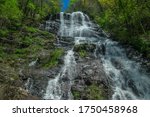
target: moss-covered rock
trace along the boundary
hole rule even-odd
[[[89,52],[94,52],[95,48],[96,50],[96,45],[95,44],[91,44],[85,43],[83,44],[75,45],[74,50],[76,52],[80,52],[82,50]]]
[[[75,100],[81,100],[79,99],[90,100],[101,100],[108,99],[107,96],[106,97],[104,90],[105,92],[104,88],[99,86],[100,85],[95,84],[91,84],[91,85],[85,87],[84,90],[85,91],[82,91],[74,89],[73,88],[72,93],[73,95]]]
[[[47,68],[51,68],[56,66],[61,62],[59,61],[60,59],[64,54],[64,50],[59,48],[54,50],[50,53],[50,54],[47,60],[47,62],[46,60],[43,64],[43,66]]]
[[[93,84],[87,87],[85,92],[87,95],[86,94],[87,98],[87,99],[94,100],[100,100],[107,99],[107,96],[105,95],[104,88],[96,84]]]
[[[94,53],[95,49],[96,49],[96,45],[95,44],[91,44],[85,43],[83,44],[75,45],[74,48],[75,53],[80,57],[83,58],[87,57]]]

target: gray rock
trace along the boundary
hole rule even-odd
[[[83,61],[78,63],[78,60],[77,63],[77,72],[78,76],[75,79],[74,83],[72,87],[72,91],[75,96],[80,96],[77,99],[97,99],[96,97],[94,98],[94,94],[93,97],[87,93],[88,90],[92,90],[89,88],[93,86],[98,88],[96,89],[99,89],[98,87],[102,87],[100,89],[101,89],[103,93],[99,92],[101,94],[97,94],[100,96],[106,99],[109,99],[112,92],[111,91],[109,79],[107,75],[106,74],[103,69],[103,65],[99,62],[101,61],[95,59],[95,60],[83,58],[85,59]],[[74,97],[75,99],[77,98],[75,97]]]

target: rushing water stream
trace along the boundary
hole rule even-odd
[[[66,95],[64,96],[68,98],[66,99],[72,99],[71,90],[70,92],[72,81],[76,74],[74,73],[76,73],[75,70],[76,69],[75,66],[76,64],[75,59],[73,54],[74,54],[73,50],[69,50],[67,53],[67,54],[64,59],[64,65],[61,70],[56,77],[48,82],[48,85],[45,96],[44,95],[44,99],[63,99],[64,95]],[[62,80],[64,78],[66,78],[64,77],[68,78],[66,83],[63,83]],[[65,87],[66,87],[66,90],[60,90]]]
[[[97,53],[95,49],[95,57],[99,57],[100,55],[100,58],[104,67],[104,70],[108,76],[109,76],[112,81],[112,88],[114,92],[113,96],[112,94],[112,99],[150,99],[150,76],[141,70],[141,66],[137,63],[135,61],[129,60],[124,49],[118,43],[107,38],[106,34],[101,30],[99,31],[95,30],[97,29],[98,25],[91,22],[88,16],[81,12],[73,12],[72,14],[68,14],[61,12],[60,15],[60,27],[58,33],[59,37],[72,37],[74,40],[74,44],[89,43],[89,44],[93,43],[97,45],[97,47],[102,46],[103,48],[103,53]],[[73,50],[73,46],[72,49],[68,50],[64,58],[64,65],[61,69],[61,70],[55,78],[56,79],[49,80],[49,81],[44,99],[63,99],[64,95],[66,95],[67,99],[72,99],[71,91],[70,91],[73,80],[75,78],[76,74],[76,63]],[[67,82],[62,82],[62,80],[65,76],[67,78]],[[46,27],[48,30],[50,21],[47,21],[47,23]],[[64,90],[64,87],[67,87],[66,90]],[[106,36],[101,36],[101,35],[105,35]]]

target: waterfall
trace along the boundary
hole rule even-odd
[[[64,65],[61,70],[55,78],[51,80],[49,80],[48,85],[46,92],[44,96],[44,99],[64,99],[64,95],[66,99],[72,99],[71,91],[69,90],[71,90],[71,86],[73,78],[76,76],[76,64],[74,56],[74,52],[71,50],[69,50],[64,58]],[[65,82],[62,81],[65,80]],[[63,89],[64,88],[66,89]]]
[[[112,97],[112,99],[134,99],[150,99],[150,80],[148,74],[142,72],[140,69],[141,66],[137,63],[135,61],[129,60],[125,53],[126,53],[124,49],[123,48],[119,46],[119,43],[106,39],[106,41],[104,42],[106,46],[106,51],[107,49],[105,56],[102,56],[103,63],[105,70],[105,71],[112,80],[113,81],[113,85],[114,93]]]
[[[58,36],[67,38],[71,37],[74,39],[74,43],[75,45],[79,44],[86,43],[90,44],[93,43],[97,45],[97,47],[93,55],[101,60],[104,67],[104,70],[108,76],[112,81],[112,88],[113,92],[112,99],[150,99],[150,76],[146,73],[140,71],[141,66],[136,62],[129,59],[128,58],[124,49],[118,43],[107,38],[108,37],[104,31],[96,25],[90,21],[89,17],[85,14],[81,12],[65,13],[61,12],[60,15],[60,27],[58,32]],[[64,64],[57,76],[53,79],[50,79],[47,88],[46,92],[44,96],[44,99],[72,99],[71,91],[71,86],[73,82],[73,80],[76,76],[76,63],[73,50],[73,46],[70,50],[68,50],[64,58]],[[102,48],[102,52],[99,51],[98,47]]]
[[[88,30],[89,28],[87,25],[89,24],[86,22],[89,22],[89,17],[81,12],[74,12],[71,14],[69,14],[70,16],[69,20],[64,18],[64,14],[62,11],[60,14],[60,23],[61,21],[60,26],[59,34],[62,38],[63,36],[68,37],[82,37],[82,35],[84,31],[84,30]]]
[[[64,16],[63,14],[65,13],[61,12],[60,15],[60,22],[61,20],[60,27],[60,35],[63,36],[64,36],[65,31],[65,27]]]
[[[49,80],[45,95],[44,96],[43,98],[46,99],[72,99],[71,88],[72,82],[76,75],[76,63],[74,55],[73,48],[70,50],[68,50],[66,55],[64,58],[64,65],[61,70],[58,74],[54,79]],[[87,15],[85,15],[81,12],[75,12],[71,14],[68,15],[70,15],[70,19],[65,19],[64,13],[62,11],[60,14],[60,28],[58,34],[59,35],[62,37],[74,37],[76,44],[76,39],[77,41],[76,37],[82,37],[82,33],[84,29],[87,29],[87,24],[85,20],[86,20],[86,18],[89,23],[89,19]],[[83,38],[78,38],[78,40],[81,40]],[[46,28],[50,28],[48,27],[46,26]]]

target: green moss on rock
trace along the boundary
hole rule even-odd
[[[81,92],[80,92],[76,90],[75,90],[73,91],[72,92],[73,96],[75,100],[80,100],[81,98]]]
[[[79,52],[79,56],[82,58],[86,57],[88,53],[84,50],[80,50]]]
[[[90,44],[84,43],[86,44],[75,45],[74,50],[78,55],[82,58],[89,56],[90,53],[93,53],[96,47],[96,45],[94,44]]]
[[[102,100],[106,99],[106,98],[103,93],[103,88],[100,87],[94,84],[90,85],[92,86],[87,87],[86,91],[87,95],[87,98],[91,100]]]
[[[44,65],[44,67],[48,68],[55,67],[57,65],[58,65],[60,57],[62,57],[63,53],[64,55],[64,50],[59,48],[57,50],[56,48],[53,52],[52,50],[52,54],[51,52],[50,55],[49,59]]]
[[[72,93],[75,100],[83,100],[81,99],[90,100],[102,100],[107,99],[107,95],[106,97],[104,93],[105,89],[104,91],[103,87],[101,87],[96,84],[91,84],[91,85],[86,87],[84,90],[85,91],[73,90],[72,89]]]

